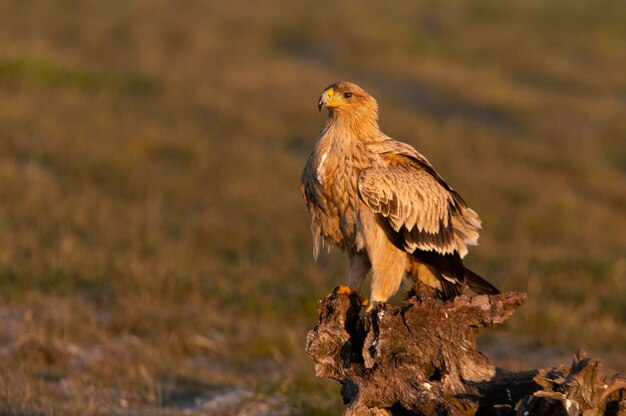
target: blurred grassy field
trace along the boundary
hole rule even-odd
[[[339,414],[338,383],[314,378],[313,363],[303,352],[305,334],[315,323],[316,300],[346,279],[345,258],[336,252],[313,263],[308,218],[299,192],[299,173],[323,123],[315,103],[324,86],[343,79],[360,83],[380,101],[382,129],[391,136],[414,144],[484,218],[480,246],[472,250],[466,263],[502,289],[528,291],[530,301],[503,328],[483,334],[482,343],[497,364],[518,368],[555,365],[582,346],[612,369],[626,370],[626,5],[616,1],[402,1],[241,1],[33,1],[5,0],[0,7],[0,415],[99,414],[278,414],[308,415]]]

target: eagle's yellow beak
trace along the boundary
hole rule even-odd
[[[318,109],[320,112],[323,107],[332,109],[347,104],[336,97],[333,89],[332,88],[325,91],[324,92],[319,99],[318,104]]]

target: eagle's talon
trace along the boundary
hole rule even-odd
[[[344,294],[349,296],[350,295],[354,293],[355,293],[349,286],[345,286],[341,285],[337,287],[336,287],[333,293],[339,295]]]
[[[356,296],[358,300],[360,305],[364,307],[369,305],[369,300],[362,295],[359,291],[351,289],[349,286],[340,285],[335,288],[332,293],[327,296],[328,297],[340,295],[345,295],[349,296],[354,295]]]
[[[353,294],[358,294],[349,287],[347,286],[340,285],[340,286],[335,287],[332,292],[327,295],[326,298],[330,298],[334,296],[342,295],[346,295],[349,296]]]
[[[382,304],[384,304],[384,302],[376,301],[371,301],[373,302],[368,302],[366,313],[369,313],[375,308]]]

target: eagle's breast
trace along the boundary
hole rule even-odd
[[[320,151],[315,163],[315,178],[325,205],[325,213],[320,224],[320,230],[325,240],[347,251],[357,251],[363,248],[363,238],[359,234],[360,227],[358,227],[359,211],[361,204],[358,196],[357,183],[360,172],[372,165],[366,147],[358,141],[336,140],[331,146]]]

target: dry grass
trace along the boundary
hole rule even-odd
[[[625,370],[626,320],[626,75],[626,8],[620,2],[454,1],[334,2],[311,3],[275,0],[252,5],[244,2],[103,1],[23,2],[14,0],[0,4],[0,40],[0,321],[0,413],[13,415],[92,414],[211,414],[211,398],[237,391],[230,412],[313,415],[339,412],[336,384],[314,379],[312,364],[302,351],[305,332],[315,323],[315,301],[345,279],[344,259],[338,252],[312,263],[308,219],[299,192],[299,172],[323,122],[314,105],[323,86],[343,78],[360,83],[380,99],[382,127],[388,134],[416,145],[480,214],[485,222],[480,246],[472,251],[467,263],[505,290],[528,290],[530,301],[504,328],[485,335],[484,346],[502,362],[520,367],[557,364],[546,360],[585,347],[614,369]]]

